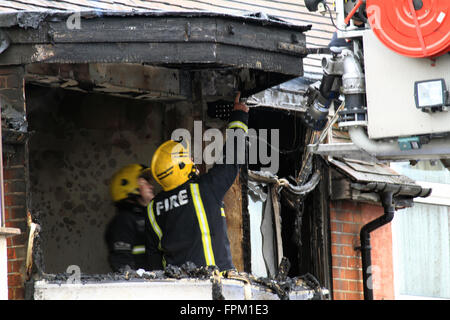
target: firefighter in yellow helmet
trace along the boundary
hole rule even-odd
[[[110,185],[110,194],[116,208],[116,214],[107,227],[105,238],[109,249],[108,261],[111,268],[114,272],[123,272],[130,269],[136,270],[140,268],[146,269],[145,248],[145,239],[144,232],[145,227],[146,207],[154,197],[154,186],[149,182],[150,178],[148,175],[147,167],[139,164],[130,164],[117,171],[112,177]]]
[[[239,143],[227,141],[223,149],[222,163],[217,162],[207,173],[198,176],[189,153],[189,146],[183,141],[176,141],[170,140],[164,143],[155,151],[151,163],[151,171],[154,178],[162,187],[163,191],[157,194],[148,207],[146,223],[146,254],[150,270],[162,269],[168,264],[179,266],[187,262],[193,262],[197,267],[215,265],[221,270],[227,270],[234,269],[231,257],[225,214],[223,208],[223,199],[225,194],[234,182],[242,162],[236,160],[238,144],[245,145],[243,141],[248,130],[248,108],[245,104],[240,102],[238,93],[227,129],[228,133],[233,133],[233,139],[242,139]],[[234,152],[231,161],[226,156],[227,145],[234,146]]]

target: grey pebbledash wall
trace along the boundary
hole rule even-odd
[[[27,86],[27,117],[29,124],[29,131],[33,132],[29,144],[31,208],[34,217],[37,217],[42,228],[40,235],[41,239],[44,268],[45,273],[64,273],[70,265],[78,265],[82,273],[106,273],[111,271],[107,263],[107,249],[104,240],[105,227],[115,212],[109,196],[109,179],[114,172],[122,166],[131,163],[141,163],[149,166],[152,154],[163,139],[164,110],[162,104],[119,98],[98,94],[88,94],[65,90],[34,86]]]

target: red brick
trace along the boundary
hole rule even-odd
[[[8,286],[11,287],[19,287],[23,286],[23,284],[22,275],[19,273],[14,273],[12,274],[8,274]]]
[[[336,267],[332,267],[332,271],[333,279],[340,279],[344,278],[344,273],[343,271],[344,269]]]
[[[334,280],[333,283],[333,289],[336,290],[348,291],[349,289],[348,281],[344,280]]]
[[[349,211],[338,211],[340,212],[336,212],[335,219],[336,220],[344,222],[353,222],[353,219],[354,213]]]
[[[6,221],[10,220],[21,219],[25,219],[26,217],[26,209],[23,207],[8,207],[10,208],[5,208],[5,219]]]
[[[337,211],[336,210],[334,207],[332,209],[330,204],[330,220],[336,220]]]
[[[14,294],[15,288],[8,288],[8,299],[10,300],[14,300]]]
[[[344,272],[344,278],[350,280],[358,280],[362,279],[362,271],[358,269],[345,269]]]
[[[337,267],[347,267],[347,257],[337,256],[332,256],[332,266]]]
[[[360,258],[361,257],[349,257],[347,260],[347,266],[350,268],[361,268],[362,266],[362,262]]]
[[[348,292],[346,293],[345,294],[345,300],[363,300],[363,294],[357,293],[352,293]]]
[[[336,300],[345,300],[345,293],[337,291],[334,291],[333,294],[333,299]]]
[[[21,234],[9,237],[8,240],[10,241],[8,245],[8,247],[19,246],[23,246],[27,244],[28,242],[28,232],[22,232]]]
[[[16,259],[16,253],[14,248],[7,248],[7,258],[10,259]]]
[[[363,292],[363,282],[361,281],[348,281],[348,290],[351,291],[361,293]]]
[[[383,214],[383,208],[378,205],[359,204],[346,201],[338,201],[330,204],[332,256],[333,298],[337,300],[363,300],[363,293],[361,252],[353,249],[359,244],[359,233],[362,226]],[[379,270],[373,274],[374,288],[374,295],[375,299],[394,299],[393,288],[392,243],[392,235],[390,224],[371,233],[372,255],[372,264],[379,266]]]
[[[330,224],[331,227],[331,231],[342,232],[342,223],[337,221],[331,221]]]
[[[349,233],[357,235],[359,234],[361,227],[359,224],[351,223],[343,223],[342,228],[343,232],[345,233]]]
[[[332,244],[331,249],[332,256],[333,255],[342,255],[342,246],[340,245]]]
[[[8,273],[20,273],[25,266],[25,260],[23,259],[19,259],[21,260],[9,260],[8,263]]]
[[[10,220],[5,221],[5,226],[11,228],[16,228],[21,229],[21,232],[26,232],[27,228],[27,223],[25,219],[17,219],[12,221]]]
[[[354,223],[362,224],[362,215],[363,217],[362,213],[354,213],[352,218]]]
[[[349,256],[356,256],[357,254],[357,252],[352,245],[342,245],[341,248],[342,255]]]
[[[334,244],[340,244],[340,237],[341,233],[339,232],[332,231],[331,234],[331,243]]]
[[[16,180],[12,181],[6,181],[4,184],[4,191],[5,195],[10,193],[19,192],[23,192],[23,194],[26,190],[25,181],[23,180]]]
[[[345,211],[356,212],[361,212],[361,205],[359,202],[349,201],[342,201],[341,204],[341,210]]]
[[[11,206],[25,206],[26,204],[26,200],[25,193],[22,193],[18,194],[13,194],[5,195],[5,205],[6,207]]]
[[[342,209],[342,205],[344,201],[342,200],[333,200],[335,201],[330,201],[330,208],[331,206],[334,210],[339,211]]]
[[[25,245],[22,245],[18,246],[14,246],[7,249],[13,249],[14,251],[14,258],[12,259],[25,259],[26,257],[26,247]]]
[[[24,300],[25,298],[25,291],[24,287],[20,287],[18,288],[14,288],[14,300]]]
[[[350,245],[354,247],[356,242],[356,238],[355,235],[344,234],[339,232],[333,232],[332,230],[331,237],[331,242],[337,244],[343,244]]]
[[[4,180],[16,179],[20,180],[24,180],[25,175],[24,168],[25,167],[17,167],[13,168],[5,168],[4,171]]]

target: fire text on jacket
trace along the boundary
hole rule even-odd
[[[187,191],[188,190],[184,189],[178,192],[178,194],[171,195],[171,196],[160,201],[156,201],[156,213],[159,217],[162,211],[167,212],[172,209],[178,207],[185,205],[189,202],[188,199]]]

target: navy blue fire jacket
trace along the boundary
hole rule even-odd
[[[162,270],[167,264],[179,266],[187,262],[193,262],[197,267],[215,265],[221,270],[234,269],[231,256],[225,214],[223,208],[223,198],[237,177],[242,161],[242,150],[238,151],[239,146],[245,145],[245,134],[235,134],[233,144],[228,139],[223,149],[222,163],[217,163],[206,173],[188,181],[172,190],[160,192],[149,205],[146,223],[145,243],[147,260],[150,270]],[[247,133],[248,113],[236,109],[232,114],[227,129],[240,130]],[[227,157],[227,146],[234,149],[233,157]],[[238,162],[237,156],[241,158]]]
[[[146,267],[145,248],[145,230],[146,208],[134,203],[122,202],[116,204],[117,213],[107,227],[105,235],[105,239],[107,243],[109,251],[108,258],[109,265],[114,272],[122,272],[128,268],[135,270]]]

